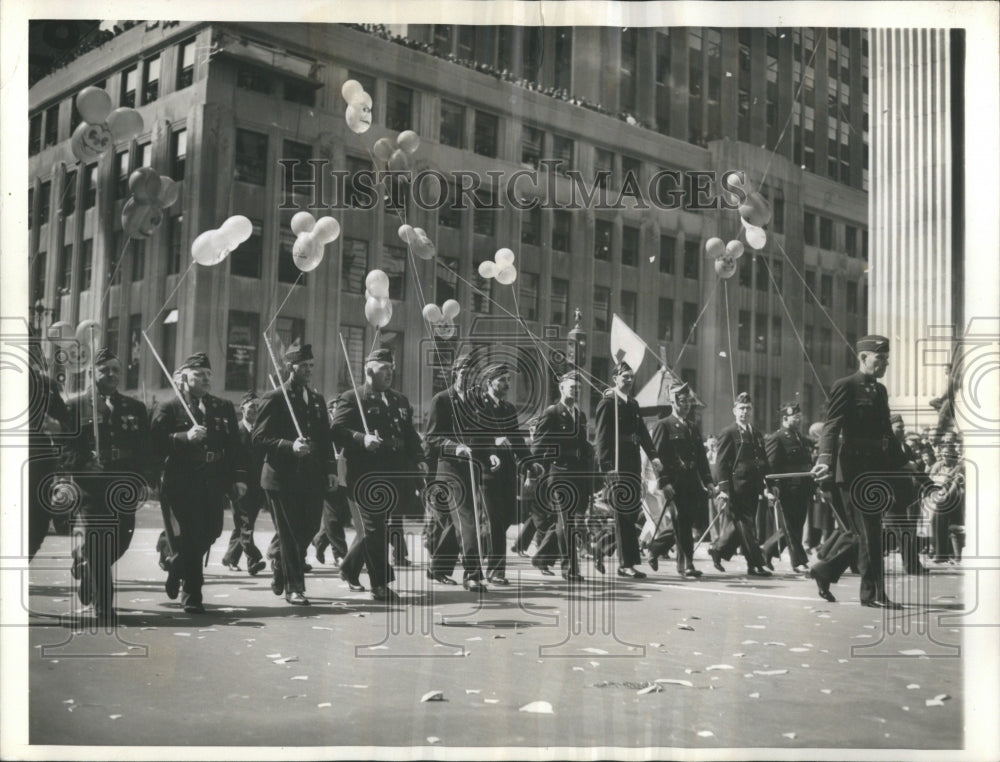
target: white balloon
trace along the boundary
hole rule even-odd
[[[431,324],[435,324],[441,321],[444,317],[441,308],[434,304],[428,304],[424,306],[422,313],[425,320]]]
[[[384,327],[390,322],[392,315],[392,307],[391,302],[387,299],[372,298],[367,301],[365,307],[365,315],[370,324],[378,328]]]
[[[389,290],[389,279],[385,272],[378,269],[370,271],[366,278],[366,285],[367,289],[374,297],[381,298],[387,298]]]
[[[91,341],[100,336],[101,331],[101,327],[98,321],[91,319],[87,319],[80,322],[76,329],[75,334],[76,339],[80,342],[89,344]]]
[[[722,239],[717,237],[712,237],[706,241],[705,247],[706,253],[709,257],[717,258],[726,252],[726,246]]]
[[[415,238],[415,231],[412,225],[404,224],[398,228],[398,235],[401,240],[408,244],[414,243]]]
[[[397,143],[399,147],[409,154],[413,154],[418,149],[420,141],[417,133],[411,130],[407,130],[400,133],[397,137]]]
[[[230,245],[227,248],[233,249],[241,243],[249,239],[253,232],[253,225],[250,219],[241,215],[234,215],[226,220],[219,229]]]
[[[751,225],[746,226],[746,236],[748,244],[753,248],[757,250],[761,249],[766,245],[767,237],[765,232],[762,228]]]
[[[485,260],[479,264],[478,271],[480,276],[485,279],[490,279],[496,276],[498,269],[497,264],[494,262],[489,260]]]
[[[429,238],[425,236],[412,244],[412,250],[416,256],[424,260],[429,260],[433,259],[436,253],[436,249],[434,244]]]
[[[735,259],[737,259],[743,255],[744,249],[742,242],[735,240],[731,240],[726,245],[725,250],[725,254]]]
[[[457,328],[453,320],[446,318],[434,326],[434,332],[437,337],[446,340],[452,339],[457,333]]]
[[[349,79],[343,83],[341,91],[343,97],[348,103],[352,103],[356,98],[365,93],[363,86],[359,81],[353,79]]]
[[[219,231],[213,229],[202,233],[197,236],[192,243],[191,252],[193,260],[199,264],[205,266],[211,266],[221,261],[220,252],[225,247],[219,239]]]
[[[442,313],[445,319],[452,320],[457,317],[460,312],[460,305],[458,301],[454,299],[447,299],[442,306]]]
[[[313,233],[303,233],[297,237],[292,249],[293,262],[300,271],[309,272],[317,268],[322,261],[325,251],[323,245]]]
[[[372,109],[373,105],[372,97],[365,91],[362,92],[349,100],[349,104],[357,107],[361,109],[370,111]]]
[[[494,260],[497,265],[501,266],[508,265],[512,265],[515,259],[515,254],[510,248],[500,248],[495,254]]]
[[[334,241],[339,237],[341,230],[339,222],[333,217],[329,216],[318,219],[311,233],[321,245],[325,245]]]
[[[297,236],[303,233],[307,233],[312,231],[316,223],[314,216],[309,211],[301,211],[292,216],[290,223],[290,227],[292,231]]]
[[[507,264],[499,269],[496,275],[497,282],[504,285],[511,285],[516,281],[517,275],[517,269],[512,265]]]
[[[356,134],[362,134],[368,131],[371,126],[371,111],[355,105],[348,105],[345,111],[345,120],[348,127]]]

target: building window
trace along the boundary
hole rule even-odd
[[[480,276],[477,270],[474,270],[473,276],[472,311],[477,313],[488,314],[492,313],[492,294],[494,279],[485,279]]]
[[[833,249],[833,222],[830,218],[824,217],[820,217],[819,222],[819,247],[825,249]]]
[[[255,67],[247,66],[241,66],[237,72],[237,87],[242,89],[267,95],[271,94],[274,88],[274,82],[272,77],[269,73]]]
[[[684,255],[683,274],[685,278],[689,279],[698,280],[700,273],[700,257],[701,245],[699,240],[689,236],[685,241],[684,246]]]
[[[296,237],[290,229],[291,212],[286,211],[281,213],[279,233],[279,245],[277,274],[278,282],[305,285],[307,276],[296,267],[292,253]]]
[[[172,163],[171,172],[171,177],[175,180],[181,180],[185,177],[187,133],[185,129],[175,130],[171,135],[171,159]]]
[[[306,144],[284,139],[282,159],[293,162],[290,173],[286,168],[283,173],[285,193],[293,194],[295,183],[310,183],[318,170],[308,162],[313,158],[312,147]]]
[[[142,328],[142,314],[130,314],[125,359],[124,363],[126,372],[125,388],[130,390],[138,388],[141,365],[140,366],[143,343],[141,334]]]
[[[698,316],[699,309],[697,303],[684,302],[682,308],[682,329],[684,337],[684,341],[689,344],[694,345],[697,343],[697,336],[694,330]]]
[[[135,164],[135,168],[151,166],[152,155],[151,144],[148,142],[137,146],[137,152]]]
[[[162,326],[163,336],[163,344],[161,358],[169,373],[173,373],[175,365],[177,326],[176,322],[167,323]]]
[[[122,72],[119,106],[134,108],[136,105],[136,94],[138,74],[137,66],[133,66]]]
[[[558,135],[552,134],[552,158],[558,161],[557,169],[557,173],[564,174],[569,170],[573,169],[574,140]]]
[[[816,233],[816,215],[810,212],[805,212],[803,220],[803,233],[805,243],[809,245],[815,245],[817,240]]]
[[[236,129],[235,180],[262,186],[266,184],[267,168],[268,140],[267,135],[243,129]]]
[[[57,104],[45,110],[45,134],[43,147],[54,145],[58,142],[58,133],[59,105]]]
[[[750,312],[746,310],[740,310],[738,314],[738,335],[737,348],[740,350],[750,350],[750,345],[751,323]]]
[[[228,316],[227,347],[225,377],[225,389],[231,391],[249,390],[255,387],[259,338],[259,314],[251,312],[230,310]]]
[[[774,190],[772,194],[772,213],[771,230],[776,233],[784,234],[784,226],[785,204],[782,190]]]
[[[479,189],[474,195],[475,199],[473,213],[473,233],[490,237],[494,236],[495,226],[495,215],[497,210],[489,208],[492,204],[490,191],[483,189]]]
[[[160,65],[160,58],[158,55],[144,61],[143,70],[143,103],[147,104],[157,100],[159,93]]]
[[[629,156],[621,156],[621,186],[625,187],[631,177],[632,184],[636,187],[640,187],[641,181],[641,168],[642,164],[640,160]]]
[[[84,180],[85,184],[84,191],[84,210],[93,208],[96,204],[96,200],[98,176],[98,167],[97,163],[84,167]]]
[[[862,237],[861,254],[862,257],[867,263],[868,259],[868,230],[863,228],[861,233]]]
[[[447,193],[448,200],[438,211],[438,222],[439,226],[451,228],[456,230],[461,228],[462,220],[462,210],[455,208],[453,201],[456,195],[451,187],[445,187],[443,192]]]
[[[610,151],[600,148],[595,148],[594,169],[594,174],[593,178],[595,187],[607,188],[610,184],[611,179],[613,175],[614,157],[614,153]]]
[[[753,257],[757,264],[756,273],[756,289],[761,292],[767,292],[768,288],[768,278],[767,274],[768,266],[768,262],[767,258],[760,254]]]
[[[619,79],[620,109],[626,112],[634,111],[636,104],[638,77],[637,67],[638,63],[637,57],[638,31],[635,27],[623,29],[621,34]]]
[[[258,219],[251,219],[252,231],[250,238],[239,246],[237,250],[230,255],[230,274],[253,278],[260,278],[262,273],[263,249],[263,234],[262,221]],[[180,218],[178,218],[178,233]]]
[[[460,25],[457,31],[457,54],[459,59],[463,59],[469,61],[477,61],[476,40],[476,27],[468,25]]]
[[[779,293],[783,293],[783,261],[775,259],[775,261],[768,263],[767,262],[775,288]]]
[[[316,99],[316,87],[309,83],[294,79],[286,78],[283,83],[283,97],[285,101],[302,105],[309,107],[314,107]]]
[[[738,394],[742,392],[750,392],[750,375],[745,373],[739,373],[736,378],[736,393]]]
[[[851,280],[847,282],[847,287],[846,302],[848,315],[857,315],[858,311],[858,282]]]
[[[777,315],[772,316],[772,334],[771,339],[772,355],[781,356],[782,328],[782,318]]]
[[[543,149],[544,131],[540,129],[526,125],[522,125],[521,140],[521,164],[534,169],[538,168]]]
[[[551,307],[551,322],[556,325],[567,325],[568,313],[569,280],[553,277],[551,280],[550,301]]]
[[[338,362],[338,387],[343,389],[352,387],[352,375],[355,382],[363,377],[363,363],[365,354],[364,327],[342,326],[341,330],[347,350],[347,359],[343,358],[343,352],[337,352]]]
[[[285,350],[294,344],[301,345],[305,338],[305,319],[293,317],[278,317],[275,323],[275,331],[279,343],[279,347]]]
[[[73,260],[73,245],[70,243],[63,246],[61,254],[58,288],[60,294],[69,294],[72,282]]]
[[[622,312],[622,316],[627,325],[635,329],[637,326],[637,293],[633,291],[628,291],[624,290],[620,292],[620,307]]]
[[[595,219],[595,233],[594,254],[595,260],[606,261],[610,261],[611,257],[612,239],[613,224],[609,221],[600,219]]]
[[[752,286],[753,266],[753,262],[754,256],[747,254],[738,260],[738,282],[740,286],[748,288]]]
[[[71,172],[67,172],[64,178],[63,200],[61,212],[63,217],[67,217],[75,212],[77,195],[76,190],[77,178],[76,171]]]
[[[34,226],[34,211],[33,207],[34,195],[34,187],[29,187],[27,196],[28,226],[30,231]]]
[[[622,250],[621,252],[622,264],[626,266],[637,267],[639,262],[639,229],[631,226],[625,225],[622,232]]]
[[[123,199],[128,197],[129,193],[128,185],[129,173],[129,151],[127,150],[115,153],[115,171],[116,175],[115,196],[116,199]]]
[[[831,363],[831,355],[832,339],[831,330],[828,328],[821,328],[819,333],[820,337],[820,360],[821,364],[828,365]]]
[[[474,135],[474,153],[481,155],[495,158],[497,154],[498,122],[498,118],[491,114],[477,110],[475,114]]]
[[[822,273],[820,283],[820,302],[822,306],[828,308],[832,306],[833,298],[832,294],[833,286],[833,280],[831,275]]]
[[[439,306],[449,299],[459,300],[458,291],[458,276],[460,265],[459,259],[452,257],[438,256],[438,265],[435,269],[435,296],[436,302]]]
[[[448,24],[441,24],[433,26],[433,46],[437,54],[441,56],[447,56],[452,53],[452,25]]]
[[[674,304],[673,299],[660,297],[658,305],[658,336],[660,341],[667,342],[673,341],[673,327],[674,323],[673,318]]]
[[[542,46],[542,30],[537,27],[523,27],[521,58],[521,76],[526,80],[533,83],[537,83],[539,79],[539,71],[543,53]]]
[[[407,247],[384,245],[382,255],[382,267],[389,279],[389,297],[394,300],[404,300],[405,288],[407,257]]]
[[[170,275],[179,273],[184,249],[183,245],[182,232],[183,215],[173,215],[167,219],[168,246],[167,255],[167,267],[166,274]],[[251,243],[252,239],[239,246],[238,254],[239,258],[245,256],[244,248],[247,244]],[[235,259],[231,255],[230,260]]]
[[[32,279],[33,287],[31,298],[33,302],[45,298],[45,290],[47,259],[47,252],[41,251],[36,254],[33,266],[34,270]]]
[[[539,275],[533,273],[521,272],[518,277],[519,287],[519,299],[518,304],[520,316],[525,320],[534,321],[538,320],[539,282]]]
[[[816,285],[816,274],[814,270],[810,270],[806,269],[804,275],[804,281],[807,292],[807,303],[810,295],[815,297]]]
[[[370,171],[371,166],[369,161],[349,155],[346,158],[346,170],[348,174],[345,183],[345,204],[351,207],[367,206],[374,197],[369,195],[375,191],[369,190],[370,184],[361,183],[360,173]]]
[[[676,243],[676,237],[672,235],[660,235],[659,272],[672,275],[675,273]]]
[[[354,238],[344,238],[341,259],[341,281],[340,288],[341,292],[362,295],[365,290],[365,279],[368,267],[368,241]]]
[[[92,284],[93,262],[93,240],[89,238],[82,240],[81,251],[81,277],[80,290],[85,291],[89,290]]]
[[[610,289],[602,286],[595,286],[593,298],[594,320],[594,331],[606,331],[610,330],[611,318]]]
[[[40,112],[31,116],[29,126],[29,155],[35,155],[41,150],[42,132],[42,126],[43,116]]]
[[[183,89],[189,86],[193,83],[193,79],[195,59],[195,39],[193,38],[180,44],[178,51],[178,55],[177,90]]]
[[[810,358],[814,356],[815,350],[815,340],[814,335],[815,333],[813,325],[806,325],[804,329],[803,338],[803,342],[806,355]]]
[[[133,283],[140,282],[144,279],[145,271],[145,264],[146,242],[142,240],[134,240],[131,242],[132,250],[132,263],[131,280]]]
[[[552,239],[551,244],[554,250],[567,252],[570,251],[571,241],[571,223],[572,221],[571,212],[567,210],[555,210],[553,213]]]
[[[439,142],[443,145],[451,146],[460,149],[464,147],[465,106],[442,99],[440,109]]]
[[[387,107],[386,127],[391,130],[401,131],[413,129],[413,91],[409,88],[389,82],[386,89]]]
[[[118,231],[115,235],[107,252],[108,264],[107,280],[109,285],[120,285],[122,281],[122,259],[124,252],[123,250],[128,240],[122,231]]]
[[[858,257],[857,234],[858,231],[856,227],[849,225],[845,225],[845,246],[846,252],[849,257]]]
[[[767,341],[768,325],[767,316],[762,313],[756,313],[756,319],[755,326],[756,330],[755,345],[755,352],[762,354],[766,354],[767,350]]]
[[[542,242],[541,233],[541,211],[540,206],[536,206],[521,213],[521,243],[540,246]]]

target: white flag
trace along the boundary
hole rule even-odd
[[[612,358],[615,364],[624,360],[631,367],[633,371],[637,371],[642,362],[645,352],[645,346],[642,340],[618,315],[614,313],[610,335],[610,344]]]

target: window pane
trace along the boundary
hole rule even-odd
[[[365,279],[368,267],[368,242],[362,239],[344,238],[341,266],[341,292],[362,295],[365,290]]]
[[[658,310],[658,337],[660,341],[669,342],[673,340],[673,317],[674,303],[672,299],[660,297],[659,301]]]
[[[297,162],[291,166],[291,171],[283,168],[284,184],[285,193],[293,193],[293,183],[308,183],[312,181],[317,170],[315,166],[308,163],[312,158],[313,154],[312,147],[306,144],[290,140],[284,140],[282,148],[282,159],[291,162]]]
[[[525,244],[537,245],[541,245],[541,210],[538,205],[532,209],[522,212],[521,217],[521,242]]]
[[[67,217],[75,212],[76,206],[76,191],[77,177],[76,172],[67,172],[64,179],[64,183],[62,211],[63,216]]]
[[[84,173],[85,190],[84,207],[86,209],[93,208],[96,204],[96,200],[98,176],[98,165],[95,163],[85,168]],[[29,209],[30,207],[30,197],[29,199]]]
[[[392,130],[400,131],[413,129],[413,118],[412,114],[413,100],[413,91],[406,87],[390,82],[387,86],[387,115],[386,126]]]
[[[259,339],[259,317],[257,313],[229,310],[225,379],[225,389],[234,391],[254,389],[255,385]]]
[[[193,81],[193,74],[195,59],[195,40],[191,39],[182,43],[179,47],[178,62],[178,72],[176,89],[179,90],[191,85]]]
[[[132,240],[130,244],[132,251],[132,263],[131,282],[135,283],[143,280],[145,273],[145,266],[146,242],[141,240]]]
[[[186,157],[187,131],[183,129],[174,132],[171,136],[172,178],[176,180],[181,180],[185,177]]]
[[[243,66],[237,72],[237,87],[243,89],[268,95],[272,94],[275,84],[274,79],[269,72],[249,66]]]
[[[611,222],[605,220],[597,219],[595,222],[595,232],[594,255],[595,259],[603,261],[610,261],[611,257],[612,237],[613,226]]]
[[[662,273],[673,274],[675,271],[676,239],[673,235],[660,235],[659,271]]]
[[[157,100],[159,93],[160,59],[158,55],[144,62],[143,77],[143,103],[149,103]]]
[[[737,349],[742,350],[749,350],[750,346],[751,320],[749,311],[745,310],[740,310],[738,314]]]
[[[473,283],[475,287],[472,296],[472,310],[477,313],[488,314],[492,313],[492,294],[494,279],[485,279],[480,276],[477,269],[474,269],[473,276]]]
[[[465,110],[462,105],[441,99],[439,142],[444,145],[460,148],[464,148],[464,118]]]
[[[611,320],[610,301],[610,288],[599,286],[594,286],[593,306],[594,312],[594,331],[609,331]]]
[[[167,274],[179,274],[183,254],[182,225],[183,215],[176,215],[168,218],[167,223],[168,241],[167,264]],[[239,249],[240,256],[245,256],[244,247],[251,243],[251,241],[244,242]]]
[[[777,355],[781,355],[782,332],[782,320],[781,316],[776,315],[772,317],[772,333],[771,340],[772,354]]]
[[[262,271],[263,247],[263,238],[262,221],[258,219],[251,219],[252,227],[251,238],[239,245],[238,249],[229,256],[231,274],[260,279]]]
[[[756,313],[755,330],[756,335],[755,340],[755,351],[759,353],[767,353],[767,342],[768,324],[766,315],[760,313]]]
[[[522,125],[521,148],[521,163],[530,168],[538,168],[543,149],[544,131],[527,125]]]
[[[560,251],[570,251],[571,231],[571,223],[572,219],[571,214],[568,210],[554,210],[553,215],[552,242],[552,249]]]
[[[519,297],[518,304],[520,316],[526,320],[534,321],[538,319],[539,281],[539,275],[532,273],[522,272],[518,274],[519,290]]]
[[[120,106],[134,108],[136,104],[137,72],[137,67],[133,66],[123,72],[121,81]]]
[[[121,199],[126,198],[129,194],[128,188],[129,166],[129,150],[119,152],[115,154],[115,170],[116,176],[115,199]]]
[[[637,267],[639,262],[639,229],[631,226],[623,226],[622,249],[622,264],[628,266]]]
[[[682,309],[682,322],[683,340],[692,345],[697,344],[697,334],[693,330],[698,316],[699,308],[697,304],[688,302],[684,302]]]
[[[476,110],[475,116],[474,153],[489,157],[497,157],[497,151],[498,118],[491,114]]]
[[[558,174],[564,174],[568,170],[573,169],[574,140],[554,134],[552,136],[552,158],[560,162],[557,169]]]
[[[637,293],[632,291],[623,291],[620,292],[620,303],[623,319],[627,325],[634,329],[637,327]]]
[[[258,185],[266,185],[267,166],[268,140],[267,135],[243,129],[236,129],[235,180]]]
[[[407,251],[406,247],[383,245],[382,268],[389,278],[389,298],[396,300],[403,300],[405,293],[405,282],[407,259]]]
[[[689,237],[685,240],[684,249],[684,270],[683,274],[685,278],[696,280],[699,278],[700,270],[700,262],[701,258],[700,253],[701,247],[699,239]]]
[[[551,282],[551,293],[550,297],[551,307],[551,323],[558,325],[563,325],[567,324],[568,316],[569,281],[564,279],[552,277]]]
[[[88,238],[82,241],[81,250],[81,277],[80,290],[85,291],[90,290],[92,283],[93,257],[93,240]]]

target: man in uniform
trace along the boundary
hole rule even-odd
[[[363,564],[367,568],[373,599],[391,603],[400,601],[399,596],[388,585],[395,578],[389,563],[387,522],[392,509],[407,497],[406,491],[413,488],[413,471],[423,464],[422,442],[413,425],[413,409],[406,397],[391,388],[395,366],[391,349],[375,349],[366,359],[364,387],[348,390],[341,394],[332,422],[332,435],[335,444],[342,449],[347,465],[346,481],[347,495],[360,541],[356,541],[341,564],[341,576],[356,584]]]
[[[719,496],[724,508],[728,508],[731,521],[708,550],[716,570],[725,571],[720,560],[730,560],[739,544],[747,561],[748,576],[771,576],[765,565],[756,532],[755,521],[760,494],[765,488],[764,477],[767,472],[768,464],[764,438],[751,424],[753,405],[749,393],[742,392],[737,396],[733,411],[736,421],[720,433],[718,440],[717,470],[719,479]]]
[[[179,527],[179,536],[170,537],[172,532],[165,532],[160,541],[161,565],[168,566],[165,587],[168,598],[175,599],[182,581],[183,589],[181,599],[185,612],[204,613],[202,589],[204,583],[203,559],[222,532],[224,504],[227,494],[238,502],[247,492],[247,454],[239,434],[235,410],[231,403],[208,393],[212,377],[209,359],[205,353],[194,353],[180,365],[179,396],[157,405],[153,412],[150,425],[153,450],[162,469],[161,499],[169,514],[166,519]],[[163,552],[167,545],[176,558],[169,564],[161,560]],[[195,419],[192,424],[188,410]]]
[[[692,529],[698,517],[698,511],[707,489],[715,489],[705,447],[699,432],[687,420],[694,398],[687,383],[676,383],[670,389],[673,406],[671,414],[658,420],[653,427],[651,435],[658,456],[663,465],[658,484],[667,502],[672,500],[675,507],[673,519],[677,548],[677,573],[686,577],[700,577],[702,573],[694,567]],[[659,554],[665,555],[667,549],[654,538],[649,551],[651,568],[657,570]]]
[[[551,497],[551,503],[539,507],[556,517],[555,529],[541,536],[536,556],[548,558],[554,555],[550,546],[555,543],[561,563],[563,578],[571,582],[581,582],[584,578],[579,573],[576,545],[577,536],[582,532],[585,514],[593,488],[593,448],[587,439],[587,416],[577,405],[580,389],[580,377],[578,371],[570,371],[563,375],[559,383],[560,401],[546,408],[539,418],[532,444],[532,454],[544,457],[549,472],[542,479],[549,482],[541,491]]]
[[[647,575],[634,568],[641,560],[636,522],[642,498],[642,469],[640,448],[646,453],[657,476],[663,469],[636,401],[631,395],[635,374],[627,362],[620,361],[615,367],[612,378],[613,387],[605,392],[597,406],[595,416],[597,455],[601,470],[605,475],[608,500],[614,515],[615,535],[619,560],[617,575],[634,579],[643,579]],[[602,550],[598,547],[595,566],[603,572],[603,563],[599,557]]]
[[[770,564],[770,558],[778,558],[786,541],[785,536],[787,532],[792,566],[796,572],[808,572],[808,559],[802,544],[803,530],[810,502],[815,490],[815,483],[810,476],[793,479],[781,480],[777,485],[780,491],[781,517],[785,526],[779,525],[763,545],[765,561]],[[786,402],[781,407],[781,427],[766,439],[765,443],[770,473],[801,473],[810,471],[812,467],[811,446],[799,433],[802,419],[800,405],[796,402]]]
[[[232,511],[234,526],[222,564],[232,571],[239,571],[238,565],[241,554],[245,553],[247,560],[247,569],[250,576],[255,576],[267,567],[261,552],[254,542],[253,533],[256,519],[265,502],[264,492],[260,486],[259,475],[263,466],[263,460],[260,452],[252,448],[252,431],[258,415],[260,400],[256,392],[251,390],[244,395],[240,404],[242,416],[239,426],[239,435],[241,444],[248,459],[248,475],[247,490],[243,497],[232,501]]]
[[[882,509],[856,504],[854,484],[871,472],[873,480],[878,473],[896,473],[905,463],[905,456],[892,431],[886,388],[876,380],[884,376],[888,363],[889,339],[878,335],[862,337],[856,344],[860,369],[850,376],[838,380],[833,384],[820,443],[820,455],[812,473],[820,481],[831,476],[832,466],[836,463],[836,481],[844,502],[854,522],[858,540],[858,566],[861,577],[860,598],[862,606],[897,609],[902,607],[888,598],[884,585],[882,529]],[[814,576],[822,592],[829,583],[825,578],[816,574],[814,568]],[[890,487],[896,486],[889,480]]]
[[[351,521],[350,510],[346,495],[346,471],[342,454],[335,447],[334,454],[337,464],[336,473],[330,475],[328,489],[324,500],[320,528],[313,540],[316,558],[319,563],[326,563],[326,549],[331,548],[333,555],[333,565],[339,567],[348,550],[345,532]],[[331,427],[339,398],[335,397],[328,402],[328,415]]]
[[[478,531],[473,503],[468,465],[471,452],[467,430],[471,426],[470,400],[465,386],[469,359],[467,355],[457,357],[452,367],[452,386],[433,395],[430,402],[424,442],[424,453],[433,481],[426,494],[427,510],[427,545],[430,556],[427,578],[449,585],[458,584],[451,578],[461,550],[464,571],[463,585],[471,591],[485,591],[478,547]]]
[[[919,476],[922,465],[920,459],[907,442],[903,417],[899,414],[893,414],[889,417],[893,432],[903,453],[903,462],[899,470],[907,473],[894,482],[895,490],[895,498],[891,511],[889,522],[894,531],[888,537],[892,547],[899,550],[906,573],[916,575],[930,573],[919,561],[919,539],[917,535],[917,522],[920,513],[919,492],[921,482]]]
[[[95,614],[100,622],[112,626],[115,622],[113,573],[112,566],[130,546],[135,526],[135,511],[145,498],[150,477],[148,413],[142,403],[117,391],[121,368],[117,357],[108,349],[102,349],[95,355],[93,383],[96,387],[97,411],[93,410],[94,389],[90,388],[71,397],[67,405],[67,417],[77,428],[64,447],[63,467],[74,475],[55,484],[53,499],[56,504],[68,502],[73,489],[67,481],[73,480],[82,493],[82,501],[75,516],[74,533],[77,545],[73,549],[72,575],[81,582],[78,593],[82,605],[93,604]],[[93,420],[98,419],[99,451],[94,441]]]
[[[288,375],[284,382],[285,392],[280,388],[265,394],[252,436],[253,446],[263,453],[264,463],[260,478],[276,531],[267,552],[272,568],[272,591],[277,595],[285,594],[286,601],[293,605],[310,605],[305,593],[305,557],[307,548],[319,526],[324,495],[328,486],[328,474],[333,470],[330,426],[324,398],[310,386],[314,365],[311,344],[294,345],[284,354]],[[301,430],[301,437],[295,426],[296,420]],[[294,421],[288,406],[294,411]]]

